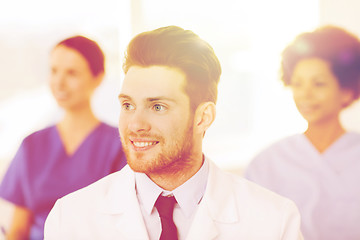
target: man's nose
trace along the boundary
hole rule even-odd
[[[151,125],[150,125],[146,110],[142,109],[136,109],[132,114],[131,118],[128,125],[130,131],[135,132],[146,132],[150,130],[151,129]]]

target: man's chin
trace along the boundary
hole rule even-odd
[[[130,167],[134,172],[143,173],[147,173],[144,168],[140,168],[136,165],[128,164]]]
[[[134,172],[147,173],[149,170],[149,168],[143,159],[130,158],[129,160],[129,157],[127,162],[130,167]]]

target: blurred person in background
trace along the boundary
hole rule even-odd
[[[341,28],[334,26],[323,26],[314,31],[300,34],[282,53],[282,82],[291,88],[297,109],[309,125],[304,133],[291,136],[279,141],[263,151],[255,157],[248,167],[245,174],[247,178],[293,200],[299,208],[302,219],[302,230],[305,240],[337,240],[342,239],[351,240],[360,239],[360,189],[357,185],[360,181],[360,134],[346,131],[342,125],[339,118],[341,111],[350,105],[359,97],[360,65],[360,43],[357,37]]]
[[[91,98],[95,89],[100,85],[104,76],[104,55],[97,43],[83,36],[75,36],[64,40],[57,44],[52,51],[50,60],[51,64],[50,86],[52,93],[58,104],[65,111],[62,120],[55,125],[36,132],[25,138],[10,165],[0,186],[0,197],[14,204],[15,208],[10,228],[6,232],[7,239],[43,239],[43,233],[44,223],[47,216],[57,199],[69,193],[86,186],[111,173],[119,170],[126,164],[126,160],[119,137],[117,128],[112,127],[101,121],[95,116],[91,108]]]

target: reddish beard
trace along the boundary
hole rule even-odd
[[[122,142],[125,143],[123,146],[124,151],[127,158],[128,165],[136,172],[140,172],[148,174],[174,174],[182,170],[187,168],[187,166],[191,165],[193,152],[193,135],[192,124],[185,133],[181,139],[176,139],[171,142],[165,142],[164,138],[160,136],[147,134],[137,134],[132,132],[125,134],[126,138],[124,139],[122,136]],[[157,147],[160,148],[160,152],[156,155],[149,159],[146,159],[148,153],[144,152],[134,152],[129,148],[131,148],[129,140],[125,142],[125,139],[129,139],[130,136],[140,138],[155,139],[159,142]]]

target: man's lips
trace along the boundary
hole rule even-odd
[[[139,147],[145,147],[157,144],[159,142],[155,141],[150,141],[152,142],[145,141],[147,142],[142,141],[138,141],[136,142],[134,141],[132,142],[134,146]]]
[[[159,142],[160,141],[143,140],[130,140],[131,143],[135,150],[140,151],[142,151],[150,149],[157,145]]]

